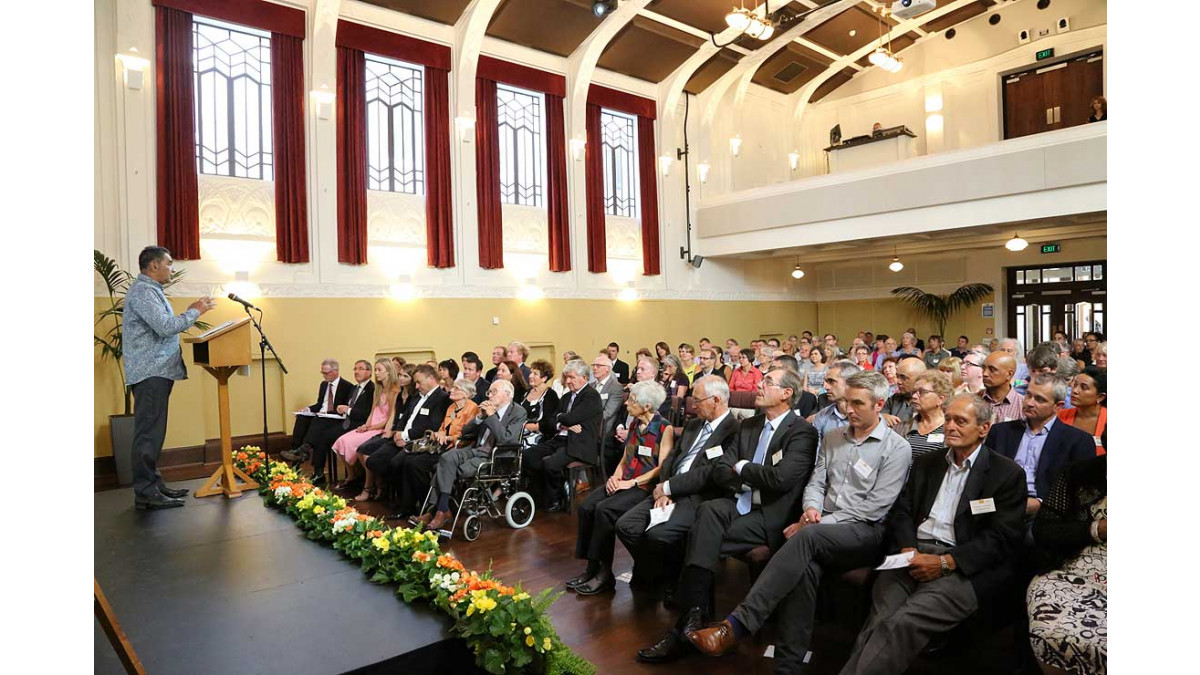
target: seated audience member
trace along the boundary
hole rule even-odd
[[[852,356],[855,364],[864,370],[874,370],[870,347],[865,345],[861,345],[854,348]]]
[[[834,360],[838,359],[844,356],[844,352],[840,347],[838,339],[836,335],[828,332],[823,338],[823,345],[829,359]]]
[[[1028,392],[1023,401],[1022,419],[996,424],[990,429],[987,445],[1003,455],[1015,461],[1025,471],[1028,495],[1026,514],[1031,518],[1035,515],[1043,499],[1049,494],[1051,485],[1058,471],[1067,464],[1095,457],[1095,443],[1088,434],[1058,420],[1056,413],[1061,409],[1069,387],[1061,377],[1051,374],[1037,374],[1030,383]]]
[[[391,360],[398,373],[407,365],[407,361],[403,357],[395,356]]]
[[[924,353],[922,357],[926,365],[927,369],[935,370],[941,360],[952,356],[948,350],[944,349],[941,335],[934,334],[929,337],[929,347]]]
[[[663,362],[666,356],[671,355],[671,350],[668,344],[664,341],[660,341],[655,344],[655,357],[661,362]]]
[[[715,578],[721,567],[721,559],[765,545],[776,552],[785,541],[784,528],[798,517],[805,484],[813,470],[818,440],[812,426],[791,412],[803,383],[796,372],[775,369],[768,372],[760,384],[755,406],[765,411],[744,421],[735,442],[729,443],[709,479],[732,495],[707,501],[700,505],[688,538],[685,566],[681,575],[676,596],[679,606],[685,609],[671,629],[653,646],[638,652],[637,659],[644,662],[668,662],[683,656],[687,650],[684,635],[703,626],[712,610]]]
[[[917,378],[926,372],[926,364],[919,358],[912,358],[903,358],[896,364],[896,380],[898,387],[897,391],[889,397],[882,410],[881,416],[889,426],[896,428],[911,421],[914,408],[912,398]]]
[[[1013,387],[1023,396],[1030,377],[1030,371],[1028,365],[1025,360],[1025,352],[1019,340],[1009,337],[999,340],[998,344],[997,351],[1003,352],[1013,357],[1017,363],[1017,369],[1014,376]]]
[[[962,361],[959,357],[952,356],[942,360],[938,365],[937,370],[947,375],[951,385],[954,389],[956,393],[963,383],[961,371]]]
[[[851,377],[861,372],[865,372],[861,368],[846,361],[837,361],[827,370],[825,380],[825,399],[829,403],[808,418],[818,433],[819,440],[824,438],[826,434],[848,425],[844,402],[846,380]]]
[[[798,406],[793,410],[799,416],[806,419],[820,408],[819,402],[821,398],[808,391],[801,391]],[[796,357],[785,354],[777,354],[772,358],[770,368],[775,369],[779,368],[792,370],[801,374],[801,382],[806,382],[804,372],[799,370]]]
[[[702,652],[713,656],[728,652],[739,639],[758,632],[778,607],[778,635],[775,647],[775,672],[798,673],[811,643],[817,587],[826,569],[850,569],[873,564],[881,558],[885,518],[903,488],[910,462],[910,446],[881,420],[878,414],[885,400],[886,381],[875,371],[863,371],[847,379],[845,396],[849,427],[826,435],[817,454],[815,467],[803,490],[803,514],[793,513],[779,537],[783,543],[740,604],[720,624],[701,630],[693,624],[684,631],[688,641]]]
[[[1057,416],[1060,421],[1084,432],[1093,438],[1097,455],[1104,455],[1106,451],[1102,442],[1106,429],[1107,421],[1106,388],[1107,379],[1105,370],[1094,366],[1089,366],[1071,380],[1071,398],[1074,404],[1074,408],[1058,410]]]
[[[489,458],[493,448],[498,445],[514,445],[519,443],[526,418],[524,408],[513,403],[513,388],[511,382],[498,380],[489,387],[488,400],[478,406],[478,414],[463,426],[463,436],[477,439],[473,445],[452,450],[439,455],[419,455],[432,458],[436,472],[433,478],[437,499],[433,512],[421,515],[411,520],[414,525],[420,525],[429,530],[440,530],[451,518],[449,502],[457,478],[473,476],[480,465]],[[412,491],[416,492],[421,479],[425,490],[430,486],[430,475],[410,464],[406,469],[406,482],[415,482]]]
[[[715,359],[715,365],[714,369],[715,373],[719,375],[728,381],[733,371],[733,367],[726,364],[726,356],[721,347],[714,345],[712,347]]]
[[[923,357],[923,352],[917,345],[917,340],[914,333],[910,331],[906,331],[902,335],[900,346],[894,351],[890,355],[898,359],[903,356],[910,355],[919,358]]]
[[[879,370],[884,376],[889,388],[889,397],[897,392],[899,387],[897,383],[897,366],[898,360],[894,357],[889,356],[883,360]]]
[[[529,384],[531,389],[519,403],[526,413],[526,419],[522,441],[523,447],[533,447],[545,437],[548,437],[554,433],[554,415],[558,408],[559,397],[550,386],[554,373],[552,364],[544,360],[536,360],[530,366]]]
[[[1100,368],[1105,369],[1107,368],[1107,341],[1103,341],[1098,343],[1093,353],[1095,365]]]
[[[284,450],[281,455],[286,461],[299,463],[308,460],[311,456],[313,471],[311,481],[316,487],[325,483],[324,471],[328,453],[338,437],[350,430],[365,425],[370,417],[374,385],[371,379],[372,367],[370,361],[360,360],[354,364],[354,376],[356,383],[346,404],[335,406],[335,412],[345,416],[345,420],[332,420],[328,418],[314,419],[334,423],[310,426],[307,436],[308,440],[295,451]]]
[[[1107,120],[1107,105],[1105,97],[1101,96],[1094,96],[1089,105],[1091,111],[1088,118],[1088,123],[1094,123]]]
[[[374,489],[373,481],[359,461],[359,448],[372,439],[380,435],[386,427],[396,404],[400,388],[395,367],[390,359],[380,358],[374,365],[373,372],[375,385],[371,412],[367,421],[358,427],[343,434],[333,443],[332,450],[341,456],[347,465],[348,478],[343,487],[356,478],[363,478],[365,483],[364,489],[369,492]]]
[[[446,448],[454,448],[461,437],[464,425],[478,414],[478,405],[474,402],[475,392],[475,383],[463,378],[454,382],[448,396],[449,403],[442,422],[433,435],[434,441]]]
[[[523,471],[529,479],[530,490],[538,507],[553,511],[565,509],[565,472],[567,465],[574,461],[595,465],[599,463],[598,451],[603,427],[604,404],[598,391],[588,384],[588,366],[581,360],[568,362],[564,367],[563,378],[568,391],[560,398],[554,435],[535,446],[523,451]]]
[[[912,397],[914,411],[912,420],[897,430],[909,443],[912,448],[913,461],[930,452],[938,452],[945,454],[945,444],[944,413],[947,403],[954,394],[949,378],[945,374],[935,370],[928,370],[917,378]]]
[[[1081,369],[1088,365],[1092,365],[1093,361],[1091,352],[1083,338],[1077,338],[1072,341],[1069,356],[1076,360],[1080,365]]]
[[[739,343],[735,338],[728,338],[725,343],[726,366],[728,365],[732,368],[737,366],[739,356],[742,350],[742,348]]]
[[[486,399],[486,393],[489,382],[483,377],[482,364],[478,357],[472,354],[464,357],[462,367],[462,378],[473,383],[475,391],[472,401],[477,405]]]
[[[631,390],[634,383],[649,381],[657,384],[658,363],[649,354],[638,358],[633,375],[634,379],[626,389]],[[633,422],[633,415],[626,413],[622,421],[618,422],[614,435],[608,443],[619,443],[617,453],[622,452],[627,439],[628,430]],[[663,385],[659,384],[664,393],[664,402],[660,404],[658,411],[665,418],[669,416],[670,406],[667,396],[666,389]]]
[[[496,372],[492,381],[499,380],[509,381],[513,386],[518,400],[522,399],[528,391],[527,377],[524,370],[520,369],[522,365],[510,360],[501,362],[496,368]]]
[[[678,357],[682,366],[680,371],[688,378],[689,385],[695,380],[694,376],[700,365],[695,360],[695,351],[692,345],[685,343],[681,343],[678,347]]]
[[[561,399],[563,395],[567,390],[563,380],[562,375],[560,377],[556,378],[553,383],[552,388],[559,397]],[[564,367],[568,363],[574,360],[581,360],[579,356],[573,351],[568,351],[564,353],[563,360]]]
[[[631,374],[629,364],[619,359],[620,348],[617,342],[610,342],[605,351],[612,363],[612,371],[621,385],[625,385],[629,383]]]
[[[404,465],[411,461],[420,461],[430,456],[425,454],[413,454],[409,452],[408,445],[437,430],[443,421],[450,402],[448,394],[439,385],[435,370],[426,364],[416,368],[414,376],[415,391],[402,414],[397,416],[390,441],[382,441],[378,447],[372,448],[365,464],[373,476],[400,482],[402,488],[398,502],[400,514],[411,512],[416,503],[424,494],[409,493],[403,489]],[[378,498],[378,489],[365,489],[355,501],[370,501]]]
[[[682,370],[682,365],[678,357],[667,353],[662,360],[662,370],[660,376],[660,382],[666,389],[670,397],[679,398],[685,397],[690,386],[690,382]]]
[[[603,425],[601,431],[601,443],[615,434],[618,423],[623,418],[621,414],[623,393],[623,388],[611,371],[611,361],[605,352],[601,352],[592,361],[591,372],[593,379],[589,384],[599,393],[603,407]],[[611,454],[604,452],[605,448],[602,444],[601,467],[605,473],[616,459],[620,451],[620,446]]]
[[[992,602],[994,597],[1018,572],[1018,552],[1022,534],[1023,490],[1021,469],[984,443],[993,412],[989,404],[971,395],[963,394],[953,398],[946,414],[948,452],[931,453],[915,461],[901,497],[894,504],[888,520],[886,553],[913,552],[908,567],[882,571],[872,587],[872,610],[841,675],[905,673],[933,637],[947,632]]]
[[[1026,357],[1026,364],[1031,374],[1046,373],[1053,373],[1057,372],[1059,355],[1056,347],[1052,347],[1048,344],[1040,344],[1029,351]]]
[[[1107,457],[1101,456],[1065,468],[1057,477],[1033,524],[1035,551],[1047,561],[1048,572],[1034,577],[1027,590],[1030,641],[1035,657],[1044,673],[1107,673]]]
[[[795,370],[802,376],[802,379],[807,377],[807,373],[812,367],[810,356],[813,346],[806,342],[801,342],[797,352],[794,356],[794,360],[797,362]]]
[[[777,353],[776,349],[768,345],[764,345],[760,350],[759,355],[759,368],[765,373],[771,369],[771,363],[777,355],[783,355]]]
[[[316,403],[302,408],[297,412],[304,413],[296,416],[291,439],[291,452],[281,455],[285,460],[293,462],[302,462],[304,455],[311,453],[313,443],[309,436],[310,432],[319,433],[330,428],[339,428],[340,420],[316,417],[317,413],[334,414],[337,407],[346,404],[355,385],[340,377],[339,362],[331,358],[324,360],[321,365],[322,382],[319,387]]]
[[[529,374],[529,366],[525,364],[529,357],[530,351],[527,346],[518,341],[512,341],[506,348],[506,353],[505,360],[515,363],[520,371],[523,378],[527,381]]]
[[[824,393],[824,381],[830,355],[823,346],[813,346],[809,353],[809,359],[810,367],[807,371],[805,376],[806,380],[806,390],[817,396]]]
[[[731,391],[757,391],[758,385],[762,378],[762,373],[753,364],[753,352],[748,349],[742,349],[738,355],[738,363],[729,380],[729,387]]]
[[[962,383],[956,387],[956,393],[968,393],[982,396],[985,390],[983,379],[984,373],[984,364],[987,356],[979,351],[970,351],[963,357],[960,369]]]
[[[645,357],[653,359],[657,362],[652,353],[649,349],[645,347],[640,347],[635,354],[635,363],[638,358]]]
[[[463,379],[465,375],[464,371],[466,367],[466,362],[473,359],[478,361],[478,355],[472,351],[466,351],[461,355],[459,363],[460,367],[459,373],[456,379]],[[480,373],[482,376],[482,369]]]
[[[494,381],[499,365],[506,360],[507,348],[501,345],[492,348],[491,362],[494,366],[483,375],[489,383]]]
[[[1017,367],[1016,359],[1006,352],[999,351],[990,353],[983,362],[982,375],[983,391],[982,398],[994,407],[994,426],[1008,421],[1019,420],[1023,417],[1023,395],[1016,391],[1012,383]]]
[[[719,364],[717,352],[711,347],[700,349],[698,361],[699,365],[692,379],[693,382],[698,379],[712,375],[727,379],[723,369]]]
[[[658,479],[660,465],[673,446],[673,428],[657,411],[665,399],[665,390],[654,381],[642,381],[631,387],[625,406],[633,420],[628,432],[624,453],[605,485],[591,490],[578,512],[578,530],[575,557],[588,561],[586,571],[566,583],[566,587],[581,595],[592,595],[615,589],[616,581],[612,568],[618,519],[650,495],[653,485]]]
[[[710,377],[697,380],[694,390],[696,417],[685,425],[678,441],[660,464],[659,482],[652,494],[644,497],[642,502],[629,509],[617,522],[617,535],[632,554],[638,569],[649,568],[651,578],[664,580],[667,597],[672,596],[682,559],[682,549],[701,503],[728,494],[708,479],[727,445],[734,441],[740,425],[736,418],[728,413],[729,385],[719,378]],[[664,507],[671,504],[675,505],[668,520],[648,530],[651,509]]]
[[[894,338],[884,335],[880,335],[878,339],[883,341],[883,349],[877,354],[876,361],[876,370],[882,371],[883,362],[888,358],[896,359],[892,354],[897,350],[898,346]]]
[[[951,355],[961,359],[971,350],[969,345],[970,341],[968,337],[964,335],[960,335],[957,340],[957,345],[954,349],[950,349]]]
[[[458,379],[459,367],[457,363],[452,359],[447,359],[438,363],[437,368],[438,381],[446,392],[449,393],[450,388],[454,381]]]
[[[1069,381],[1081,371],[1077,362],[1065,353],[1059,356],[1057,369],[1055,372]]]
[[[926,348],[924,341],[918,337],[916,337],[917,331],[915,327],[908,327],[907,332],[913,335],[915,342],[914,342],[916,349],[921,350],[922,356]]]

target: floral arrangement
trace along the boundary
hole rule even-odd
[[[294,518],[309,539],[327,542],[348,558],[358,561],[371,582],[397,585],[396,595],[408,603],[421,599],[439,608],[453,619],[452,633],[463,637],[476,656],[476,664],[493,674],[528,673],[594,675],[595,667],[562,644],[545,611],[558,596],[547,589],[534,596],[492,578],[490,569],[483,573],[468,570],[451,554],[441,552],[437,533],[405,528],[389,528],[383,521],[357,512],[341,497],[317,488],[286,464],[268,461],[266,454],[257,446],[246,446],[233,452],[234,463],[259,483],[259,491],[267,505],[282,509]]]

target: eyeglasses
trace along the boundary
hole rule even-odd
[[[962,362],[964,366],[973,366],[979,368],[983,368],[983,365],[981,364],[969,361],[964,361]]]
[[[697,405],[705,401],[712,399],[716,397],[716,395],[712,395],[701,398],[694,398],[692,404]]]
[[[929,389],[916,389],[914,392],[915,397],[919,397],[928,394],[936,394],[935,390]]]
[[[769,387],[782,388],[784,387],[782,385],[774,381],[769,378],[763,378],[760,382],[760,387],[764,390]]]

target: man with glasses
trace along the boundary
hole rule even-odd
[[[702,348],[698,360],[698,365],[695,376],[695,380],[710,376],[716,376],[726,380],[722,370],[718,369],[720,365],[717,361],[714,351],[710,348]]]
[[[312,420],[302,444],[298,448],[281,452],[281,457],[288,462],[301,463],[311,458],[313,472],[310,479],[315,486],[322,486],[325,481],[325,463],[332,445],[343,433],[367,423],[373,400],[374,384],[371,380],[372,368],[370,361],[357,360],[353,370],[355,383],[346,402],[335,406],[334,413],[346,416],[343,420],[318,417],[297,417],[297,427],[301,419]]]
[[[916,357],[901,358],[896,368],[896,378],[898,389],[887,401],[883,407],[881,416],[890,427],[895,428],[911,421],[914,409],[912,395],[915,388],[916,381],[927,369],[925,362]]]
[[[960,373],[963,383],[956,393],[967,393],[981,395],[984,389],[983,375],[985,355],[977,351],[968,351],[962,358],[962,363],[960,367]]]
[[[810,391],[802,391],[797,405],[794,409],[795,413],[806,420],[819,409],[819,398]],[[800,368],[796,357],[785,354],[777,354],[771,360],[771,369],[786,369],[801,373],[801,381],[805,381],[806,376]]]
[[[688,647],[682,636],[703,626],[712,610],[715,578],[721,567],[721,559],[765,545],[776,552],[785,540],[784,528],[798,517],[805,484],[813,471],[818,439],[812,426],[792,412],[804,385],[798,374],[788,370],[772,369],[759,384],[755,405],[763,412],[743,422],[735,441],[727,444],[709,480],[730,495],[701,503],[689,535],[684,567],[676,595],[679,606],[686,609],[674,625],[654,646],[637,652],[638,661],[655,663],[673,661],[686,654]]]
[[[603,412],[602,438],[607,439],[613,437],[617,425],[622,418],[624,388],[612,372],[612,361],[604,350],[593,359],[591,370],[594,381],[590,384],[598,393],[602,402]],[[614,453],[611,448],[604,451],[602,468],[607,476],[609,467],[614,466],[623,449],[623,445]]]
[[[692,628],[684,633],[691,644],[704,653],[715,657],[731,650],[741,638],[756,633],[772,614],[777,614],[779,638],[775,646],[775,672],[799,673],[810,645],[818,583],[827,570],[843,570],[876,564],[882,555],[885,517],[902,490],[911,460],[911,445],[879,419],[889,385],[882,374],[869,370],[850,377],[846,383],[845,400],[849,426],[825,437],[803,495],[803,514],[781,533],[787,542],[779,548],[740,605],[725,620],[707,629]]]
[[[844,403],[846,380],[851,377],[863,371],[859,366],[845,361],[837,361],[828,368],[826,374],[824,382],[827,396],[830,403],[808,419],[817,431],[819,439],[823,439],[826,434],[847,426],[849,422],[846,413]]]
[[[340,378],[339,363],[336,359],[328,358],[323,361],[320,368],[322,379],[315,404],[298,409],[291,438],[292,449],[281,452],[281,457],[286,461],[299,464],[311,457],[318,437],[332,428],[339,429],[343,420],[317,417],[318,414],[339,414],[336,408],[346,405],[355,388],[354,384]],[[366,376],[370,379],[370,367],[368,366]]]
[[[594,466],[598,463],[598,453],[603,421],[604,405],[597,390],[588,384],[588,365],[581,360],[571,360],[563,366],[563,380],[566,390],[560,400],[556,416],[556,434],[523,451],[523,471],[529,480],[529,487],[539,508],[546,507],[549,512],[560,511],[565,508],[564,475],[567,465],[576,460]]]

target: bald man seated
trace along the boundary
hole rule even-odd
[[[895,428],[911,421],[915,407],[912,398],[916,385],[917,380],[927,369],[925,362],[920,358],[913,356],[902,359],[897,363],[896,370],[897,391],[887,400],[882,409],[880,416],[890,428]]]
[[[987,356],[983,364],[983,377],[984,391],[981,397],[993,407],[995,414],[994,424],[1023,419],[1023,410],[1024,396],[1015,389],[1013,381],[1018,369],[1018,363],[1012,355],[1002,351],[996,351]]]

